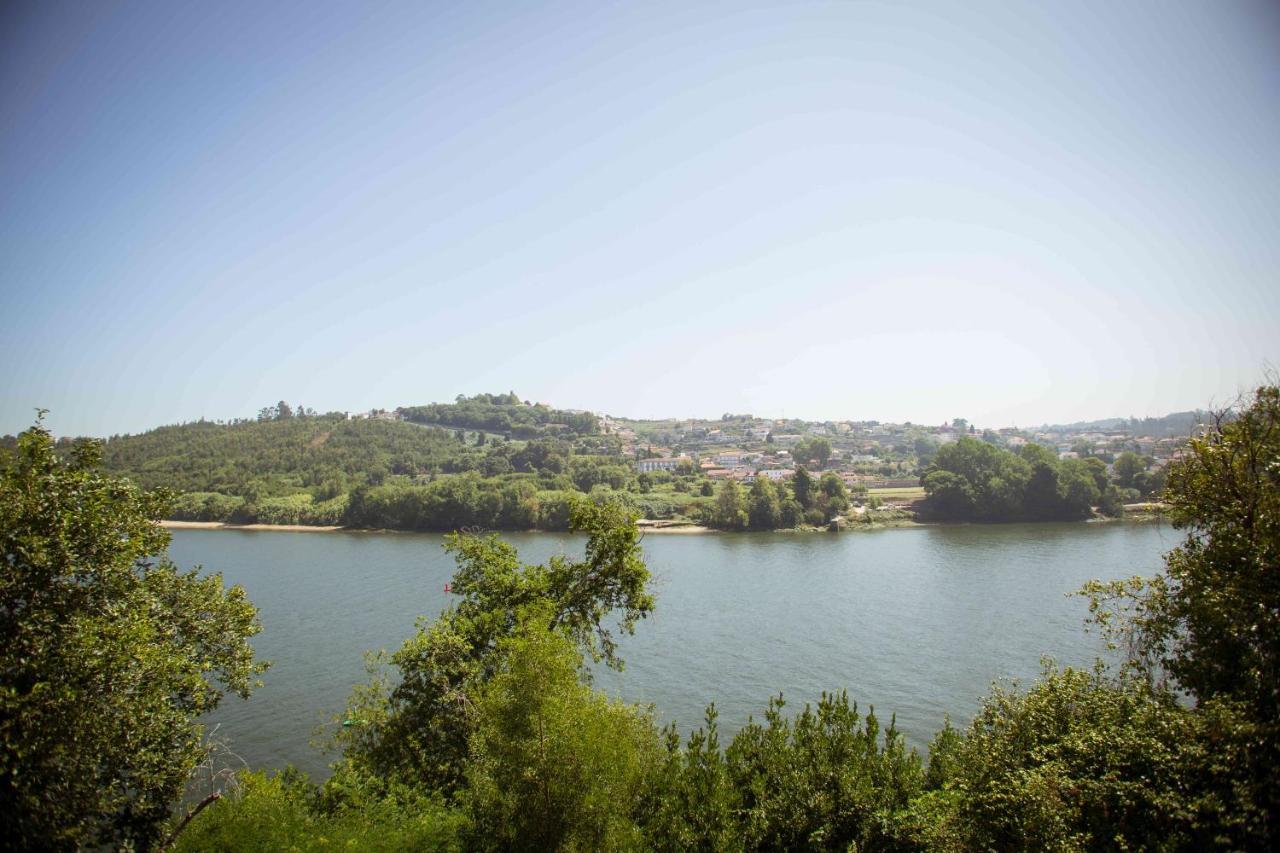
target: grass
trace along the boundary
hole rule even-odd
[[[918,486],[914,487],[886,488],[873,488],[869,490],[868,494],[883,499],[921,499],[925,497],[925,491],[923,487]]]

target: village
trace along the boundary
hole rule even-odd
[[[633,459],[636,472],[700,473],[711,481],[734,480],[750,485],[758,476],[777,481],[790,480],[799,464],[811,471],[834,471],[853,493],[877,492],[889,503],[908,504],[921,496],[920,475],[938,448],[966,437],[1014,451],[1032,442],[1050,449],[1061,460],[1095,457],[1110,466],[1126,450],[1148,459],[1151,472],[1160,470],[1177,457],[1203,415],[1191,412],[1141,420],[1115,419],[1084,424],[1021,429],[1014,427],[980,428],[961,419],[937,426],[859,421],[812,422],[727,415],[718,420],[637,421],[600,416],[601,430],[620,439],[623,456]]]

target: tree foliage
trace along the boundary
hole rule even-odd
[[[956,849],[1033,849],[1054,850],[1141,849],[1182,850],[1252,847],[1246,819],[1249,809],[1234,784],[1236,751],[1222,743],[1221,719],[1202,716],[1178,704],[1173,696],[1139,681],[1115,681],[1098,672],[1046,667],[1043,676],[1027,692],[994,688],[963,739],[953,738],[930,760],[941,765],[934,783],[941,788],[934,819],[948,828],[948,845]]]
[[[15,454],[0,465],[0,725],[0,803],[8,845],[30,849],[156,843],[171,808],[203,754],[198,716],[216,707],[225,689],[246,697],[266,664],[255,661],[247,639],[258,631],[257,613],[239,586],[224,589],[220,576],[179,571],[165,555],[169,535],[154,522],[166,513],[166,495],[144,492],[132,483],[99,472],[100,446],[83,442],[65,458],[58,458],[50,434],[39,424],[21,435]]]
[[[517,438],[531,438],[543,435],[572,433],[593,434],[599,431],[598,419],[592,413],[557,410],[544,405],[526,405],[511,391],[507,394],[478,394],[472,397],[459,396],[454,404],[436,403],[420,406],[405,407],[398,410],[407,420],[421,423],[486,431],[507,434]]]
[[[794,719],[784,716],[781,696],[770,701],[763,724],[749,721],[723,752],[720,747],[715,706],[708,707],[705,727],[692,733],[683,748],[673,726],[667,730],[667,758],[655,775],[642,814],[647,848],[657,850],[873,850],[900,847],[900,823],[911,801],[923,789],[923,774],[918,756],[907,749],[893,724],[883,732],[873,712],[863,718],[843,693],[823,695],[816,708],[807,705]]]
[[[924,471],[922,483],[926,492],[924,514],[937,519],[993,522],[1027,520],[1076,520],[1089,517],[1093,506],[1101,501],[1108,487],[1104,480],[1099,482],[1097,468],[1087,460],[1072,459],[1059,461],[1050,450],[1037,445],[1027,445],[1018,453],[1009,452],[974,438],[964,437],[940,448]]]
[[[571,527],[587,534],[585,556],[579,561],[560,555],[541,565],[522,565],[514,548],[496,537],[453,535],[448,545],[459,565],[450,588],[460,601],[433,621],[420,621],[419,630],[390,659],[401,675],[398,685],[377,681],[355,693],[347,716],[360,724],[343,730],[341,738],[348,759],[375,774],[452,792],[462,783],[468,741],[474,728],[477,691],[491,679],[502,663],[501,642],[516,633],[528,608],[546,606],[546,629],[564,635],[593,659],[621,669],[613,630],[604,623],[611,614],[618,618],[618,629],[628,634],[653,609],[653,599],[647,589],[648,572],[641,557],[639,533],[632,515],[618,504],[578,500],[571,508]]]
[[[1192,440],[1185,455],[1170,467],[1165,497],[1173,523],[1186,531],[1182,544],[1168,554],[1162,575],[1086,586],[1096,618],[1127,651],[1131,668],[1148,682],[1165,683],[1191,695],[1205,712],[1234,722],[1224,728],[1223,737],[1241,748],[1238,768],[1259,821],[1253,831],[1266,838],[1275,836],[1274,815],[1280,812],[1280,630],[1280,387],[1262,386],[1238,411],[1217,414],[1206,434]]]
[[[581,680],[582,657],[565,634],[545,629],[551,616],[546,601],[524,610],[515,632],[497,643],[497,671],[479,691],[466,771],[467,791],[464,798],[473,821],[471,848],[510,850],[606,850],[641,849],[636,820],[644,784],[659,756],[657,731],[648,712],[607,699]]]

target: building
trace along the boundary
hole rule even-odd
[[[641,473],[657,471],[676,471],[683,462],[692,465],[692,461],[687,455],[678,457],[661,457],[638,460],[635,464],[636,470]]]

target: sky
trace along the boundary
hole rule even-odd
[[[24,430],[43,406],[56,434],[111,435],[182,421],[250,416],[280,399],[326,412],[412,405],[486,391],[631,417],[756,416],[1020,425],[1171,412],[1228,402],[1280,364],[1280,9],[1269,0],[1008,2],[662,3],[10,2],[0,14],[0,434]]]

